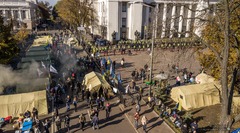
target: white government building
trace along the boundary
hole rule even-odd
[[[201,13],[196,10],[201,10],[207,7],[211,7],[213,10],[208,12],[214,14],[214,6],[219,0],[210,0],[209,4],[203,0],[98,0],[93,2],[97,13],[100,28],[91,29],[93,33],[97,33],[103,36],[109,40],[112,40],[112,34],[115,30],[116,34],[116,39],[119,40],[124,38],[127,39],[135,39],[135,31],[140,32],[141,38],[145,38],[148,34],[148,37],[151,36],[151,24],[154,14],[158,19],[153,23],[157,22],[157,26],[155,34],[159,38],[169,37],[167,38],[175,37],[187,37],[192,36],[187,32],[193,32],[198,35],[200,35],[202,26],[200,24],[200,20],[192,19],[198,17],[204,17]],[[153,2],[156,8],[144,4],[145,3],[152,4]],[[183,32],[185,34],[179,34]]]
[[[7,22],[11,21],[11,17],[14,22],[14,29],[20,28],[22,24],[25,24],[27,27],[27,29],[31,29],[35,27],[36,25],[36,15],[37,1],[35,0],[0,0],[0,13],[3,17],[5,22]]]

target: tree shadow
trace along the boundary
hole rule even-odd
[[[195,114],[201,111],[202,110],[204,109],[202,108],[200,109],[198,109],[192,112],[192,114]]]
[[[212,125],[204,127],[202,127],[198,128],[197,132],[202,133],[204,133],[212,131],[212,129],[215,127]]]
[[[193,119],[197,122],[198,122],[204,119],[204,117],[207,117],[205,116],[199,116]]]

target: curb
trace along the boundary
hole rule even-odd
[[[129,117],[125,112],[124,114],[125,116],[128,120],[131,125],[135,131],[137,133],[139,133],[137,129],[135,129],[135,128]],[[122,104],[120,104],[119,107],[121,110],[122,111],[124,111],[125,110]]]
[[[160,117],[159,116],[156,112],[157,111],[153,110],[153,113],[163,121],[162,125],[163,123],[165,125],[170,129],[172,129],[170,130],[174,133],[176,132],[164,121],[165,120]],[[142,102],[146,104],[146,103],[142,98],[141,100]],[[147,106],[149,107],[148,104]]]

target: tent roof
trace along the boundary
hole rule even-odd
[[[197,94],[209,92],[210,93],[214,91],[217,91],[217,89],[220,89],[220,85],[219,82],[211,82],[213,83],[197,84],[189,85],[177,87],[172,88],[175,89],[177,89],[183,93],[185,95]]]
[[[40,46],[36,46],[30,47],[28,51],[47,51],[45,48],[46,45],[42,45]]]
[[[96,72],[92,72],[87,74],[86,74],[84,79],[85,81],[85,85],[90,85],[91,83],[91,88],[93,88],[101,85],[103,88],[111,88],[107,81],[104,79],[103,78],[101,74]]]
[[[43,51],[30,51],[26,52],[26,55],[27,57],[32,56],[40,56],[49,55],[50,53],[51,52],[45,50]]]
[[[30,62],[34,60],[35,61],[46,61],[51,59],[47,56],[49,55],[45,55],[43,56],[37,56],[25,57],[21,59],[21,62]]]
[[[203,83],[208,83],[216,81],[214,80],[216,79],[211,76],[204,73],[201,73],[197,75],[195,79],[197,80],[194,80],[198,83],[202,84]]]

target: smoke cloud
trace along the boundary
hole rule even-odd
[[[36,62],[32,62],[26,66],[23,67],[24,69],[17,70],[15,71],[10,67],[2,65],[0,65],[0,94],[3,94],[4,88],[11,86],[18,86],[23,90],[19,90],[19,92],[25,92],[32,91],[36,89],[37,85],[39,86],[39,84],[38,82],[42,80],[40,79],[39,78],[39,74],[38,72],[39,68],[39,64]],[[42,84],[41,82],[40,84]],[[44,83],[43,84],[44,86]]]

